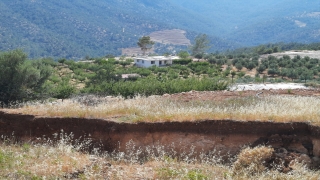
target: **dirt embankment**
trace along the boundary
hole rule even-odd
[[[73,133],[76,139],[89,134],[95,145],[102,144],[104,150],[111,151],[117,150],[122,151],[126,151],[126,144],[130,141],[134,143],[136,147],[156,146],[160,145],[171,150],[175,150],[178,153],[190,151],[208,153],[214,150],[221,155],[228,154],[234,155],[238,153],[242,147],[247,145],[256,146],[260,144],[270,145],[275,148],[284,148],[292,152],[296,152],[318,157],[320,156],[320,127],[313,126],[305,123],[284,123],[262,122],[244,122],[228,120],[211,120],[195,122],[176,122],[154,123],[139,123],[135,124],[119,123],[105,120],[97,119],[65,118],[39,117],[29,115],[13,114],[9,114],[0,111],[0,134],[10,136],[14,131],[14,136],[20,140],[25,141],[39,137],[52,137],[54,133],[60,132],[62,128],[65,133]]]

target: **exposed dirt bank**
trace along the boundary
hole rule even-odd
[[[28,140],[43,136],[50,137],[55,133],[60,132],[62,128],[65,133],[73,133],[75,138],[83,137],[90,134],[94,144],[103,144],[103,148],[108,151],[120,150],[121,151],[126,151],[126,144],[130,141],[134,143],[136,147],[141,147],[161,145],[169,149],[174,149],[177,153],[193,151],[207,153],[216,150],[222,155],[227,154],[236,155],[244,145],[256,146],[260,144],[270,145],[275,148],[284,148],[292,152],[296,152],[318,157],[320,156],[320,127],[313,126],[306,123],[284,123],[262,122],[244,122],[228,120],[211,120],[195,122],[176,122],[154,123],[140,123],[134,124],[120,123],[99,119],[64,118],[38,117],[30,115],[10,114],[0,111],[0,134],[10,136],[14,131],[14,136],[20,140]]]

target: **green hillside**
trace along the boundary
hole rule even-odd
[[[216,2],[205,0],[199,2],[190,0],[181,1],[175,0],[152,1],[148,0],[94,0],[90,1],[78,0],[58,0],[54,1],[36,0],[29,1],[21,0],[1,0],[0,5],[0,51],[5,51],[20,48],[29,54],[29,57],[49,57],[73,59],[81,59],[86,56],[95,57],[109,54],[120,55],[121,48],[136,47],[138,38],[156,31],[170,29],[181,29],[187,31],[186,37],[192,41],[199,33],[207,33],[213,45],[210,51],[224,50],[247,46],[257,45],[262,43],[293,42],[307,43],[320,41],[320,16],[319,12],[320,2],[308,0],[303,2],[296,0],[292,1],[286,0],[279,2],[274,0],[263,2],[258,2],[253,0],[241,1],[234,1],[228,0]],[[161,54],[167,49],[156,45],[161,48],[155,51]],[[175,47],[179,49],[188,47]]]

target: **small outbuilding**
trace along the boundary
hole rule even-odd
[[[136,57],[134,60],[136,66],[141,67],[145,67],[147,68],[153,66],[163,67],[164,66],[172,65],[174,60],[176,60],[180,58],[177,56],[146,56],[144,57]]]

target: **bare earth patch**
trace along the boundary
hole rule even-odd
[[[302,58],[307,56],[311,58],[315,58],[320,59],[320,51],[300,50],[302,51],[296,50],[292,50],[294,51],[288,51],[276,53],[263,55],[262,54],[261,58],[268,58],[269,55],[275,56],[275,57],[279,58],[285,55],[287,55],[291,57],[292,58],[293,58],[298,55],[302,57]]]
[[[175,29],[171,30],[169,30],[157,31],[150,34],[151,39],[154,41],[164,44],[182,45],[188,46],[192,44],[191,43],[189,39],[187,39],[185,35],[187,33],[183,30]]]

